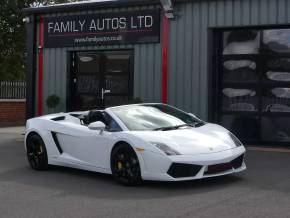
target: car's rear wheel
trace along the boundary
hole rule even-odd
[[[27,155],[27,156],[29,163],[32,169],[39,170],[44,170],[48,168],[48,160],[46,148],[44,143],[41,137],[37,134],[32,134],[27,137],[26,145]]]
[[[124,143],[125,144],[121,144],[115,148],[112,152],[111,157],[111,167],[112,173],[115,179],[120,183],[127,186],[132,185],[136,185],[140,184],[142,180],[141,177],[141,172],[138,158],[135,152],[132,147]]]

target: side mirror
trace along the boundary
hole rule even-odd
[[[106,126],[103,122],[97,121],[98,122],[94,122],[88,125],[88,128],[91,130],[95,130],[104,131],[106,127]]]

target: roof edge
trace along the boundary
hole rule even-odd
[[[154,5],[159,5],[161,1],[157,0],[137,0],[139,1],[133,0],[121,0],[117,1],[113,1],[95,2],[89,2],[78,4],[64,4],[49,6],[30,8],[26,8],[22,9],[22,11],[25,15],[40,14],[45,14],[54,13],[65,12],[82,11],[96,9],[112,8],[121,7],[137,6]]]

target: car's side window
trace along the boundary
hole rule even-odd
[[[121,127],[118,124],[110,115],[105,112],[104,111],[103,115],[105,119],[106,123],[105,122],[106,126],[106,130],[110,132],[118,132],[122,131]]]

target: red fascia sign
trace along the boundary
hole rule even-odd
[[[38,116],[44,115],[43,114],[43,84],[44,66],[44,58],[43,54],[44,40],[44,19],[42,15],[40,15],[39,18],[40,18],[39,23],[39,37],[38,58],[38,114],[37,112]]]
[[[167,104],[168,100],[168,58],[169,46],[168,42],[169,38],[169,21],[165,14],[163,16],[163,23],[162,46],[162,103],[163,103]]]

